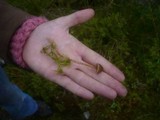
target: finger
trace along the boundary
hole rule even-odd
[[[81,48],[81,53],[82,59],[86,62],[95,66],[97,63],[101,65],[102,65],[104,72],[108,73],[109,75],[116,79],[120,81],[123,81],[125,78],[124,74],[116,67],[103,57],[94,51],[90,49],[85,46],[84,46],[82,50]]]
[[[94,10],[92,9],[84,9],[86,10],[81,10],[71,14],[67,16],[62,17],[56,20],[60,23],[60,24],[67,28],[74,26],[78,24],[86,22],[88,20],[94,16]]]
[[[104,85],[99,82],[88,76],[84,73],[78,70],[70,69],[71,70],[66,70],[65,73],[66,75],[76,82],[76,83],[92,92],[96,93],[97,94],[105,97],[111,99],[115,99],[117,95],[115,91],[112,89]]]
[[[94,94],[88,90],[80,86],[72,80],[66,76],[55,73],[51,70],[49,72],[48,70],[46,74],[45,72],[45,78],[46,78],[55,83],[61,86],[67,90],[78,96],[82,97],[89,100],[94,98]]]
[[[83,72],[91,77],[96,80],[109,87],[115,90],[119,96],[126,96],[127,92],[126,88],[118,81],[117,80],[113,78],[109,75],[104,72],[102,72],[98,74],[95,74],[97,73],[93,70],[91,70],[91,68],[85,66],[79,65],[78,68],[79,70],[83,71]]]

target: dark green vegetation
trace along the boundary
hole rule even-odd
[[[120,68],[126,74],[126,81],[125,83],[128,89],[128,95],[124,98],[118,98],[113,102],[97,96],[94,100],[90,101],[83,100],[77,97],[60,87],[42,78],[34,73],[18,68],[12,65],[7,65],[6,70],[12,81],[19,85],[23,90],[37,99],[42,99],[48,103],[55,111],[56,114],[44,120],[84,120],[83,112],[88,111],[90,112],[90,120],[156,120],[160,119],[159,115],[160,113],[160,41],[160,3],[148,1],[146,2],[139,2],[144,0],[99,0],[95,1],[89,0],[43,0],[45,1],[37,0],[9,0],[11,4],[12,4],[35,15],[44,15],[51,19],[71,13],[79,9],[90,7],[94,8],[96,13],[95,17],[90,21],[84,24],[71,29],[71,33],[77,37],[81,41],[89,47],[98,52]],[[43,120],[43,118],[34,118],[30,120]]]

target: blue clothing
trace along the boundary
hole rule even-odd
[[[11,116],[17,120],[20,119],[24,118],[33,114],[37,111],[38,107],[38,106],[35,100],[27,94],[23,92],[14,84],[10,82],[7,76],[1,66],[0,67],[0,107],[1,107],[7,111]]]

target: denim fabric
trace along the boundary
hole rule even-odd
[[[20,119],[24,118],[33,114],[37,109],[37,105],[36,101],[31,98],[33,97],[31,97],[25,93],[20,90],[16,85],[10,82],[7,76],[3,70],[1,66],[0,67],[0,107],[4,108],[11,116],[17,120]]]

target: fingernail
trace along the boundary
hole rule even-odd
[[[124,88],[123,91],[122,96],[125,97],[126,96],[128,92],[126,88]]]

